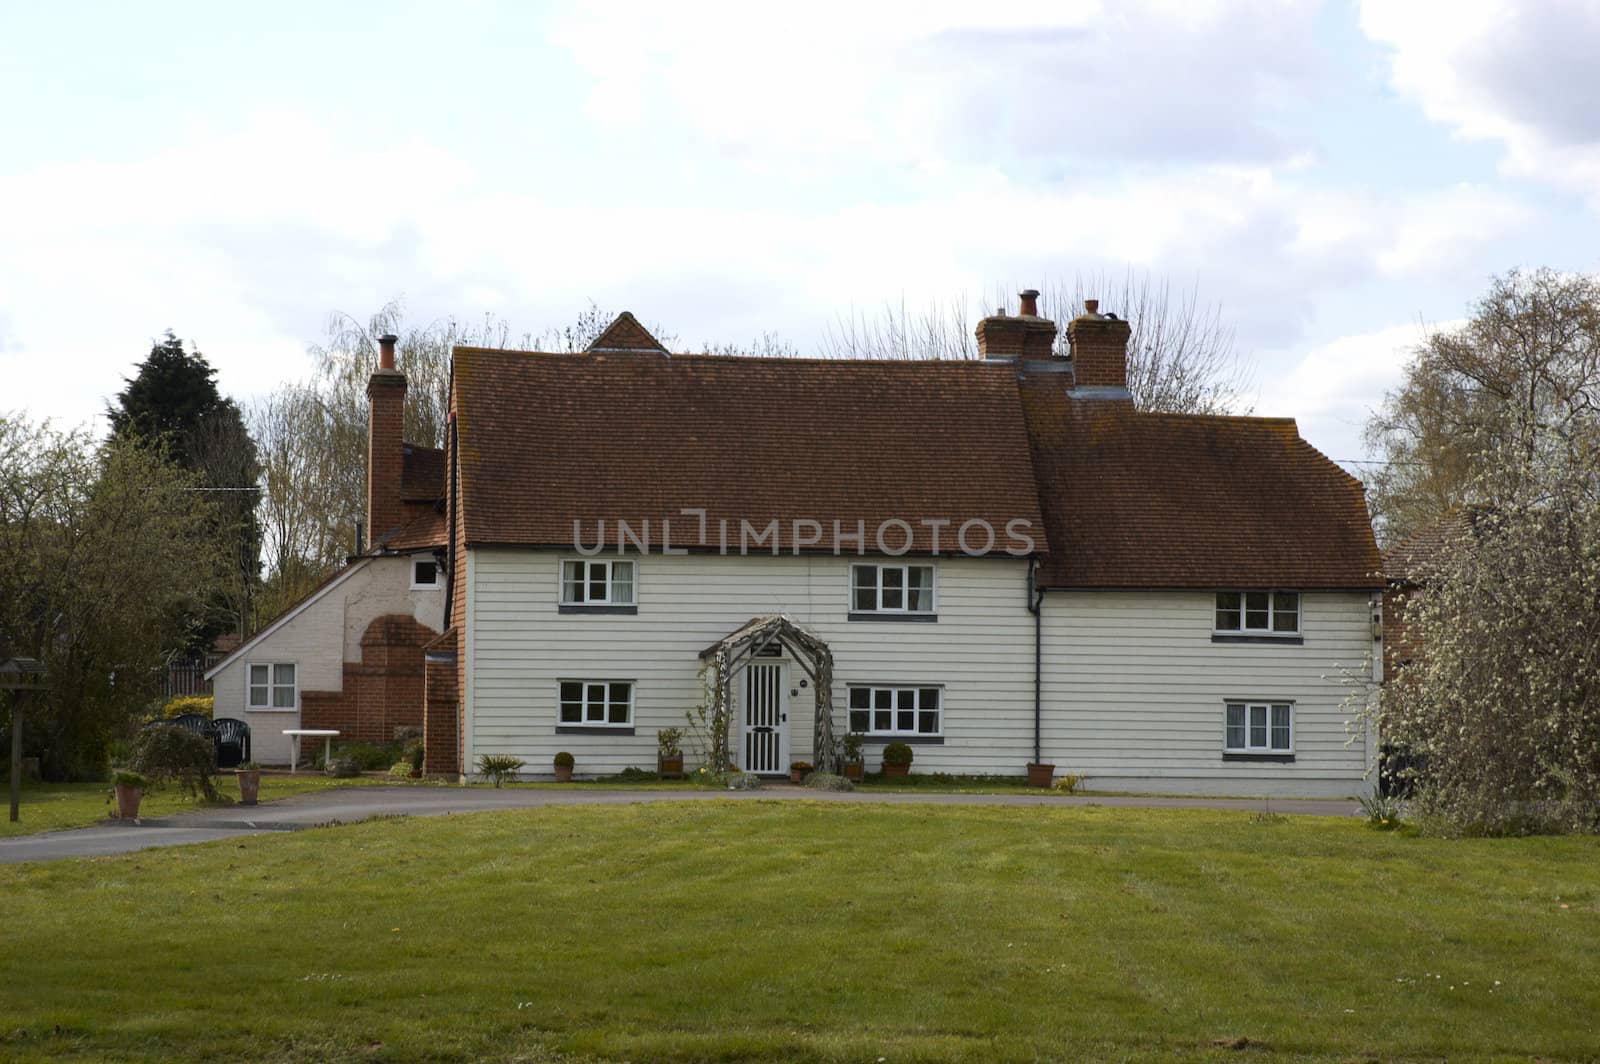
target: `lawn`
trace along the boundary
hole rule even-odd
[[[538,810],[378,822],[83,861],[0,867],[0,1057],[258,1060],[562,1059],[985,1060],[1176,1058],[1592,1058],[1600,1043],[1600,845],[1593,838],[1447,842],[1371,832],[1356,820],[1168,810],[897,806],[751,801]],[[1246,1038],[1247,1055],[1215,1046]]]
[[[93,825],[104,821],[113,810],[113,804],[107,800],[110,786],[106,783],[45,784],[32,782],[22,788],[18,823],[12,823],[0,812],[0,838]],[[314,773],[292,776],[268,774],[261,778],[258,800],[264,802],[331,787],[370,784],[402,784],[409,782],[384,775],[337,779]],[[160,818],[204,808],[202,804],[188,798],[175,788],[165,787],[147,794],[141,804],[140,817]],[[217,777],[218,790],[226,798],[237,801],[239,792],[232,772],[224,772]],[[5,782],[0,779],[0,804],[9,800]]]

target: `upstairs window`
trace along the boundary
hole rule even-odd
[[[932,614],[934,610],[934,578],[932,565],[895,565],[856,564],[852,568],[851,613],[913,614]]]
[[[412,589],[431,589],[439,586],[439,568],[437,562],[433,557],[416,559],[412,560],[412,578],[411,585]]]
[[[632,682],[562,680],[559,685],[559,723],[563,725],[576,725],[594,727],[628,727],[632,726],[633,686]]]
[[[1222,633],[1237,633],[1259,635],[1291,636],[1300,634],[1300,596],[1298,592],[1272,591],[1224,591],[1216,593],[1215,631]]]
[[[885,687],[851,686],[849,690],[849,713],[850,731],[869,736],[938,736],[942,734],[942,690],[938,687]]]
[[[1226,705],[1225,740],[1225,753],[1286,754],[1292,752],[1292,705],[1288,703],[1265,703],[1231,702]]]
[[[248,667],[248,686],[247,709],[262,711],[292,711],[297,707],[296,688],[296,665],[292,663],[251,663]]]
[[[563,562],[561,600],[561,605],[630,606],[635,604],[635,563],[630,560],[569,560]]]

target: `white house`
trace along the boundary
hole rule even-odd
[[[582,354],[457,349],[443,485],[425,530],[388,538],[355,565],[403,567],[409,550],[437,559],[448,611],[416,598],[409,616],[444,633],[421,651],[429,770],[468,772],[482,754],[513,754],[544,775],[558,750],[573,753],[580,777],[654,765],[656,734],[726,688],[732,718],[729,753],[743,769],[776,774],[850,730],[863,735],[871,770],[889,741],[913,745],[916,772],[1020,775],[1031,762],[1088,775],[1097,788],[1190,793],[1346,795],[1365,790],[1375,742],[1350,726],[1341,671],[1370,667],[1382,580],[1360,485],[1300,439],[1292,420],[1137,413],[1124,383],[1128,325],[1092,306],[1067,326],[1070,357],[1055,355],[1057,332],[1024,292],[1022,315],[988,317],[977,327],[981,358],[965,362],[739,358],[669,353],[626,313]],[[233,657],[234,667],[290,656],[291,630],[317,623],[291,616]],[[373,452],[401,453],[398,426],[377,411],[393,387],[375,382]],[[371,459],[373,497],[389,494],[401,460]],[[350,635],[366,613],[344,625],[342,665],[351,664]],[[407,611],[392,595],[373,619]]]

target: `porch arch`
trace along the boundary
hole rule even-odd
[[[827,643],[785,615],[757,616],[700,653],[708,674],[713,764],[728,765],[733,685],[739,674],[767,648],[776,644],[787,650],[808,677],[816,693],[813,738],[815,766],[822,772],[839,772],[839,753],[834,740],[832,694],[833,658]]]

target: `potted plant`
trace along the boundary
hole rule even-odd
[[[914,759],[913,751],[910,746],[902,742],[894,742],[885,746],[882,754],[883,768],[883,776],[888,777],[903,777],[908,775],[910,766]]]
[[[113,775],[113,780],[116,809],[116,816],[121,819],[137,819],[143,792],[149,787],[149,781],[144,775],[130,771],[118,771]]]
[[[253,761],[245,761],[236,770],[236,778],[239,790],[241,805],[257,805],[260,779],[259,765]]]
[[[557,782],[569,782],[572,777],[575,761],[574,757],[570,752],[562,751],[556,754],[553,760],[555,778]]]
[[[674,727],[659,729],[657,734],[658,744],[658,776],[663,779],[681,779],[684,775],[681,742],[684,730]]]
[[[814,771],[814,767],[810,762],[802,761],[793,761],[790,767],[790,774],[791,782],[795,784],[803,783],[805,777]]]
[[[864,737],[858,733],[848,733],[842,741],[842,767],[845,778],[855,781],[860,781],[864,773],[863,751]]]
[[[1055,764],[1030,763],[1026,765],[1027,777],[1027,782],[1030,787],[1048,788],[1052,786],[1055,769]]]

